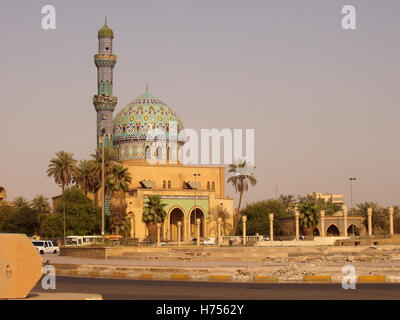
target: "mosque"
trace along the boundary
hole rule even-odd
[[[98,92],[92,99],[97,115],[97,146],[111,146],[118,151],[119,160],[123,166],[127,167],[132,178],[132,182],[126,197],[128,206],[127,213],[131,220],[130,238],[144,239],[148,234],[147,226],[141,219],[147,196],[158,195],[166,205],[167,216],[161,227],[161,240],[166,241],[177,241],[179,229],[181,241],[190,242],[196,235],[196,220],[200,219],[200,234],[202,238],[217,237],[217,221],[220,221],[221,234],[230,235],[233,223],[233,199],[226,196],[225,189],[225,168],[221,166],[202,166],[184,165],[178,159],[179,152],[184,144],[183,123],[172,108],[148,91],[136,98],[113,116],[118,97],[113,96],[113,69],[116,63],[116,57],[113,53],[112,47],[114,35],[113,30],[109,28],[106,21],[104,26],[98,31],[99,49],[94,59],[98,72]],[[178,230],[178,221],[181,226]]]

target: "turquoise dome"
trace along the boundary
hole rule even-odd
[[[170,138],[170,125],[174,125],[178,128],[176,132],[179,138],[179,133],[183,130],[183,123],[176,113],[166,104],[148,92],[147,92],[134,100],[117,113],[113,121],[113,141],[118,144],[126,142],[141,140],[164,140]],[[184,141],[180,137],[177,141]]]

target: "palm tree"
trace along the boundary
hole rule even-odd
[[[74,154],[63,151],[56,152],[56,157],[51,159],[48,167],[47,172],[48,177],[53,177],[56,183],[61,186],[62,190],[63,202],[63,211],[64,233],[64,244],[66,240],[65,235],[66,235],[65,228],[66,228],[65,223],[65,215],[64,194],[65,188],[69,186],[72,181],[72,177],[75,172],[76,168],[75,169],[76,160],[72,158]]]
[[[104,171],[105,181],[108,181],[112,173],[113,168],[118,161],[118,151],[113,149],[112,147],[104,146]],[[101,186],[102,176],[102,148],[97,148],[96,153],[91,155],[93,159],[94,171],[98,177],[98,183],[95,192],[99,190]],[[109,184],[105,183],[105,195],[109,197]]]
[[[226,235],[228,231],[232,229],[232,224],[228,221],[230,221],[230,215],[229,211],[225,208],[219,205],[216,206],[210,210],[210,219],[213,223],[210,224],[210,228],[209,230],[210,234],[217,234],[218,232],[217,228],[218,226],[218,218],[221,218],[221,233],[222,235]]]
[[[164,208],[167,204],[162,202],[160,196],[148,196],[143,212],[142,219],[147,225],[149,233],[149,237],[153,243],[154,243],[157,238],[157,233],[156,224],[164,222],[167,213]]]
[[[50,213],[51,209],[49,201],[50,200],[42,195],[38,195],[31,201],[31,205],[32,209],[34,209],[42,213]]]
[[[296,200],[294,195],[280,195],[279,199],[278,199],[279,201],[284,207],[287,213],[293,215],[296,205]]]
[[[372,227],[375,232],[380,233],[389,233],[389,219],[387,210],[386,210],[376,202],[365,202],[363,203],[357,204],[355,209],[356,213],[365,217],[364,223],[367,228],[368,222],[368,208],[372,208]]]
[[[132,179],[128,171],[128,168],[125,168],[121,165],[115,165],[112,169],[111,175],[107,183],[109,187],[108,188],[111,192],[110,210],[112,215],[113,226],[114,226],[117,236],[119,233],[119,227],[123,224],[126,213],[127,205],[126,201],[125,194],[128,190],[129,185]]]
[[[248,191],[249,185],[254,186],[257,184],[257,179],[253,176],[253,172],[249,172],[256,167],[251,166],[246,160],[241,160],[234,164],[230,164],[229,173],[235,174],[226,181],[231,184],[235,187],[235,191],[240,193],[238,208],[234,216],[234,223],[232,231],[234,235],[236,232],[237,226],[240,219],[240,212],[243,193],[246,191]]]
[[[18,209],[20,209],[24,207],[28,207],[29,205],[29,201],[25,198],[21,196],[17,196],[14,200],[13,203],[14,207]]]
[[[77,186],[78,186],[84,190],[86,195],[90,192],[94,192],[99,185],[98,181],[98,177],[95,164],[93,160],[81,160],[76,168],[75,174],[73,179]]]
[[[312,235],[315,227],[318,223],[319,219],[319,211],[316,202],[312,199],[306,199],[308,200],[301,201],[298,206],[299,214],[299,222],[302,229],[304,233],[311,235]]]

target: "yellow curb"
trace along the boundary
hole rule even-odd
[[[153,279],[153,274],[141,274],[140,277],[142,279]]]
[[[78,270],[70,270],[68,273],[70,276],[77,275],[78,275]]]
[[[311,275],[307,276],[304,276],[303,281],[306,283],[330,283],[331,281],[331,276],[317,275]]]
[[[386,276],[380,275],[363,275],[358,277],[358,283],[361,283],[386,282]]]
[[[171,274],[170,277],[171,280],[189,280],[190,276],[189,278],[189,274]]]
[[[123,278],[127,277],[126,276],[126,273],[124,272],[113,272],[112,277]]]
[[[100,276],[100,272],[96,271],[89,271],[88,274],[88,276],[92,277],[96,277]]]
[[[231,276],[223,275],[209,275],[209,280],[212,281],[227,281],[231,280]]]
[[[258,275],[253,277],[253,282],[268,282],[266,283],[278,282],[278,277],[274,276],[264,276]]]
[[[56,269],[56,275],[61,275],[66,273],[65,270],[60,269]]]

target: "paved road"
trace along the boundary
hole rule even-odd
[[[233,283],[191,282],[133,280],[117,279],[99,279],[76,277],[65,277],[57,276],[55,292],[95,293],[102,294],[104,299],[133,300],[205,300],[242,299],[257,300],[292,299],[296,300],[309,299],[317,300],[336,299],[400,299],[400,283],[372,284],[358,284],[355,290],[343,290],[340,284],[267,284]],[[32,291],[37,292],[43,292],[40,281]]]

